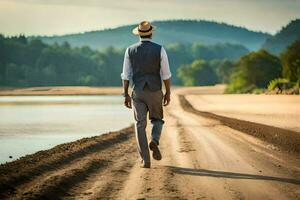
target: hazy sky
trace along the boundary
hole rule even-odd
[[[274,33],[293,19],[300,18],[300,0],[122,0],[118,1],[108,0],[0,0],[0,33],[7,35],[14,35],[22,33],[28,35],[47,35],[73,33],[116,27],[120,25],[132,24],[144,20],[183,19],[204,19],[218,21],[246,27],[253,30],[257,30]]]

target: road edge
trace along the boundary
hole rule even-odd
[[[193,107],[183,94],[178,95],[181,107],[186,111],[204,117],[220,121],[224,125],[247,134],[258,138],[264,141],[272,144],[278,147],[283,150],[287,151],[291,153],[300,153],[300,133],[290,130],[284,129],[263,124],[242,120],[223,116],[208,112],[198,110]]]

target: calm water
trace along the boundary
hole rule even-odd
[[[25,96],[7,97],[0,97],[0,163],[11,161],[27,154],[30,154],[40,150],[48,149],[58,144],[76,140],[82,138],[101,134],[110,131],[118,130],[128,126],[133,123],[132,111],[127,109],[123,106],[123,98],[119,96]],[[9,156],[13,156],[12,160]]]

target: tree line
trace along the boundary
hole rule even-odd
[[[87,47],[77,48],[73,48],[66,42],[60,45],[56,44],[48,45],[38,40],[29,40],[24,36],[22,36],[7,38],[0,36],[0,85],[5,86],[20,86],[24,87],[29,86],[46,86],[69,85],[85,85],[94,86],[99,85],[103,86],[118,85],[120,84],[120,66],[123,55],[123,51],[112,48],[107,48],[104,52],[95,51]]]
[[[29,39],[23,35],[14,37],[5,37],[0,34],[0,86],[15,86],[19,87],[38,86],[82,85],[91,86],[121,86],[120,74],[122,70],[123,58],[125,49],[119,49],[110,47],[100,51],[94,50],[87,46],[72,48],[69,43],[65,42],[61,44],[46,44],[38,39]],[[168,53],[174,84],[179,85],[184,83],[184,80],[177,75],[177,69],[182,65],[187,64],[196,59],[202,59],[211,62],[216,59],[221,60],[225,59],[234,60],[249,52],[244,46],[233,44],[220,44],[207,46],[196,43],[187,45],[179,44],[170,44],[165,47]]]
[[[291,88],[296,87],[299,91],[300,75],[300,40],[297,40],[289,46],[279,57],[271,54],[267,50],[262,49],[255,52],[251,52],[241,57],[235,61],[224,60],[222,61],[211,61],[209,62],[202,59],[197,59],[189,64],[182,65],[177,71],[179,77],[183,82],[184,85],[192,86],[201,85],[212,85],[218,83],[227,83],[226,93],[250,93],[255,91],[264,90],[269,86],[269,89],[273,89],[277,87],[282,87],[279,85],[284,85]]]

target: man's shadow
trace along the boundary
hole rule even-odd
[[[240,173],[228,172],[222,171],[218,171],[203,169],[198,169],[186,168],[171,166],[165,166],[168,168],[174,173],[187,175],[200,176],[206,176],[219,178],[223,178],[242,179],[246,179],[261,180],[276,181],[293,184],[300,185],[300,180],[296,179],[267,176],[250,174]]]

